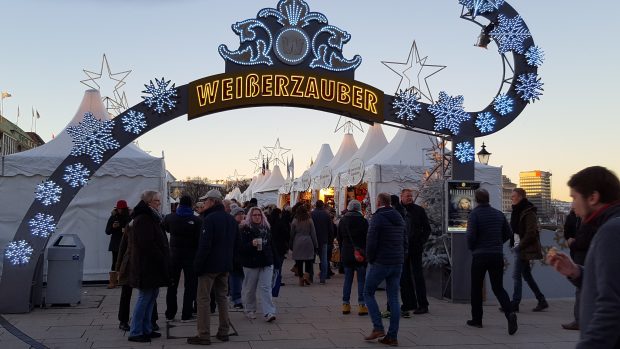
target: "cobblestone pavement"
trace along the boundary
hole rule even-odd
[[[336,275],[324,285],[314,284],[308,287],[298,287],[296,278],[288,270],[292,264],[289,259],[285,265],[284,285],[276,302],[278,310],[277,319],[272,324],[260,320],[247,320],[240,311],[231,311],[232,334],[229,342],[223,343],[213,338],[212,345],[221,348],[268,349],[287,348],[383,348],[382,343],[363,341],[363,335],[369,333],[372,327],[368,316],[358,316],[355,304],[351,315],[342,315],[341,310],[341,294],[343,275]],[[155,339],[150,343],[132,343],[127,340],[128,333],[118,329],[117,311],[121,288],[109,290],[102,286],[87,286],[82,289],[83,295],[82,302],[79,306],[38,308],[27,314],[3,314],[6,321],[0,328],[0,348],[12,349],[23,348],[136,348],[143,347],[166,348],[194,348],[186,343],[185,337],[195,335],[195,321],[184,323],[177,321],[166,323],[163,314],[165,307],[165,289],[161,289],[158,301],[162,338]],[[518,315],[519,330],[515,336],[508,336],[505,317],[498,311],[497,304],[485,303],[484,328],[472,328],[464,325],[470,314],[469,305],[430,298],[430,314],[419,315],[400,320],[399,347],[432,348],[572,348],[578,337],[578,332],[562,330],[560,324],[571,319],[573,299],[550,299],[550,309],[540,314],[529,311],[535,306],[535,300],[525,300]],[[379,304],[385,305],[385,292],[377,292]],[[216,334],[217,314],[212,317],[212,334]],[[10,332],[11,325],[27,336],[20,336]],[[354,282],[352,300],[356,299],[356,283]],[[180,305],[182,292],[178,292]]]

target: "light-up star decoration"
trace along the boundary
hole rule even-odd
[[[395,73],[401,77],[396,91],[412,89],[418,94],[430,103],[435,103],[427,80],[429,78],[447,67],[442,65],[431,65],[426,63],[428,58],[428,56],[421,58],[415,40],[412,45],[406,62],[402,63],[382,61],[383,64]],[[402,86],[404,79],[406,83],[406,86]],[[425,84],[423,89],[422,82]]]
[[[256,157],[254,158],[249,159],[250,162],[254,164],[255,168],[253,169],[253,173],[257,173],[261,171],[262,167],[262,162],[261,162],[263,158],[262,150],[259,149],[259,151]]]
[[[340,116],[337,123],[335,130],[334,128],[334,133],[338,132],[340,130],[344,130],[345,135],[346,134],[352,134],[355,128],[362,132],[364,131],[362,125],[361,121],[357,120],[358,121],[354,121],[351,119],[346,117]]]
[[[504,0],[459,0],[459,3],[463,5],[468,8],[471,12],[472,17],[475,18],[478,14],[490,12],[498,10],[500,6],[504,4]]]
[[[102,101],[110,114],[118,115],[128,108],[128,105],[125,93],[119,90],[126,84],[125,80],[132,71],[133,70],[129,70],[117,73],[112,73],[109,63],[105,54],[104,53],[102,61],[100,72],[98,73],[83,69],[84,72],[89,78],[81,81],[81,83],[93,89],[99,90],[102,97]],[[104,67],[106,71],[104,74]]]
[[[269,159],[273,159],[273,163],[274,165],[278,165],[278,163],[285,165],[286,163],[284,159],[283,155],[289,152],[291,149],[281,147],[280,144],[279,138],[277,138],[277,140],[274,146],[272,147],[264,147],[271,156]]]
[[[234,174],[227,177],[227,178],[229,182],[233,182],[238,183],[240,179],[243,179],[244,177],[244,175],[240,175],[237,170],[236,168],[234,171]]]

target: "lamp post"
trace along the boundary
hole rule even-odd
[[[489,153],[486,149],[484,142],[483,141],[482,149],[477,154],[479,162],[485,165],[488,165],[489,160],[491,153]]]

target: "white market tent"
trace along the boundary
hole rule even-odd
[[[240,187],[236,187],[224,197],[226,198],[224,199],[230,199],[228,200],[234,199],[238,201],[239,203],[241,200],[242,194],[239,188]]]
[[[256,186],[256,182],[258,178],[258,176],[253,176],[249,186],[246,189],[241,195],[241,200],[242,202],[249,201],[252,197],[252,191]]]
[[[331,171],[332,181],[331,186],[334,186],[334,181],[337,175],[336,170],[345,164],[348,164],[352,158],[352,157],[358,150],[358,148],[352,133],[346,133],[337,152],[332,159],[324,168],[327,168],[327,170]],[[314,190],[318,190],[322,188],[319,182],[320,174],[323,169],[322,167],[320,172],[319,170],[319,175],[313,178],[311,188]]]
[[[85,245],[84,280],[102,280],[108,278],[112,257],[108,249],[109,237],[105,233],[105,227],[111,212],[118,199],[125,199],[131,208],[138,203],[141,193],[147,190],[154,190],[163,194],[161,198],[168,199],[164,159],[151,156],[133,144],[129,144],[103,165],[80,191],[67,208],[57,225],[56,233],[50,238],[50,245],[58,233],[68,233],[77,234]],[[46,144],[31,150],[2,157],[0,172],[0,196],[5,203],[0,211],[0,246],[5,246],[13,237],[26,212],[34,200],[34,193],[36,185],[44,181],[62,162],[69,154],[72,147],[72,139],[64,129],[57,137]],[[87,90],[73,119],[68,123],[67,127],[77,125],[83,118],[85,112],[90,112],[98,119],[110,119],[97,90]],[[170,206],[166,202],[161,205],[164,210]]]
[[[319,175],[321,171],[334,157],[333,153],[329,144],[322,144],[320,149],[313,164],[307,171],[311,179]],[[295,179],[293,187],[291,191],[291,205],[294,205],[296,203],[299,192],[304,191],[309,188],[301,188],[301,177]]]
[[[275,165],[268,179],[265,180],[261,186],[254,191],[254,196],[257,200],[258,205],[263,207],[272,204],[279,205],[279,196],[278,189],[284,185],[285,180],[278,165]]]

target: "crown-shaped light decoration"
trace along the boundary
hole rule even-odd
[[[249,19],[233,24],[232,29],[240,38],[240,46],[237,50],[233,51],[223,44],[219,46],[218,51],[225,60],[242,66],[264,65],[271,66],[277,65],[294,66],[306,63],[309,67],[314,69],[318,68],[335,72],[354,70],[361,64],[362,59],[358,54],[350,60],[343,57],[342,51],[343,47],[351,38],[349,33],[329,24],[327,18],[321,13],[311,12],[307,3],[302,0],[280,0],[276,8],[266,8],[259,11],[256,19]]]

